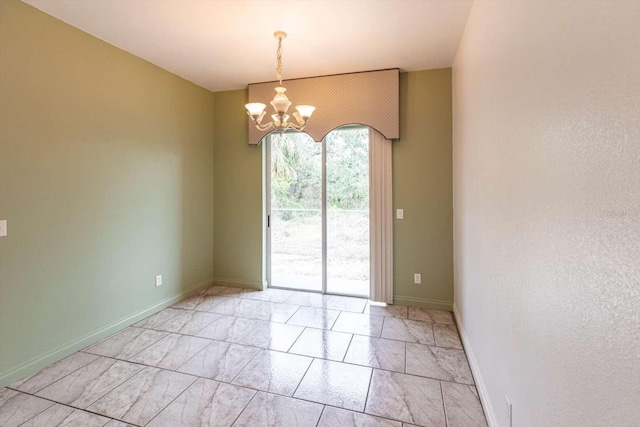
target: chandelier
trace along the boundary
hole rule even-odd
[[[275,109],[276,114],[271,115],[272,121],[262,125],[262,120],[266,113],[265,109],[266,105],[262,103],[249,103],[245,105],[248,114],[257,129],[261,131],[272,130],[276,130],[281,133],[288,129],[292,129],[298,131],[302,131],[306,125],[316,107],[308,105],[300,105],[295,107],[297,111],[292,113],[298,123],[296,124],[289,121],[290,116],[286,113],[291,104],[285,93],[286,89],[282,84],[282,40],[286,38],[287,34],[281,31],[274,32],[274,37],[278,39],[276,76],[279,82],[279,86],[275,88],[276,94],[270,104]]]

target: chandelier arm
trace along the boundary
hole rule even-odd
[[[272,122],[267,123],[263,125],[258,122],[257,119],[247,112],[247,114],[251,119],[252,122],[258,130],[263,131],[269,130],[275,128],[274,123]]]
[[[297,125],[293,123],[288,123],[288,128],[291,128],[297,131],[302,131],[305,127],[307,123],[307,121],[306,119],[302,125]]]
[[[261,125],[254,122],[256,126],[257,129],[261,131],[265,131],[274,129],[275,127],[273,122],[270,122],[264,125]]]

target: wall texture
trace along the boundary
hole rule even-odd
[[[401,139],[393,143],[393,171],[394,205],[405,210],[404,219],[395,221],[394,238],[394,282],[397,303],[451,309],[453,293],[452,189],[451,106],[451,69],[441,69],[400,74],[400,113]],[[243,106],[247,98],[246,90],[215,93],[215,213],[214,217],[215,253],[215,275],[218,283],[260,288],[263,281],[262,261],[263,241],[262,193],[263,181],[262,175],[263,147],[247,147],[247,118]],[[422,273],[422,285],[413,285],[413,273]]]
[[[640,3],[629,1],[551,2],[527,1],[479,1],[474,3],[454,67],[454,156],[455,302],[465,342],[491,424],[509,427],[505,411],[505,394],[513,403],[513,426],[633,426],[640,420],[640,146]]]
[[[0,4],[0,218],[8,220],[8,236],[0,238],[0,386],[29,373],[135,320],[134,314],[175,297],[213,277],[213,94],[97,39],[20,2],[2,0]],[[163,287],[154,287],[155,274],[163,274]]]

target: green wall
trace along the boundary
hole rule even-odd
[[[247,96],[247,90],[237,90],[215,93],[216,110],[214,116],[214,193],[215,197],[214,210],[214,267],[216,283],[225,285],[246,287],[261,288],[263,280],[262,257],[263,236],[262,173],[262,146],[248,146],[247,117],[244,106]]]
[[[451,68],[405,73],[400,74],[400,140],[393,144],[393,190],[394,208],[404,208],[404,220],[395,220],[394,235],[394,290],[395,302],[399,304],[424,306],[451,310],[453,298],[453,227],[452,176],[452,89]],[[413,273],[422,273],[422,285],[413,285]]]
[[[453,293],[452,194],[452,137],[451,68],[400,74],[400,103],[401,139],[393,144],[393,175],[394,207],[404,209],[404,220],[395,220],[394,239],[394,278],[396,303],[446,309],[452,309]],[[262,259],[263,243],[262,226],[262,147],[248,147],[247,120],[243,105],[247,97],[247,90],[216,92],[215,131],[215,192],[215,211],[214,220],[215,252],[214,259],[216,282],[259,288],[263,282]],[[413,273],[422,273],[422,285],[413,285]]]
[[[21,2],[1,0],[0,13],[0,218],[8,220],[8,236],[0,238],[0,387],[145,316],[213,278],[213,134],[214,94],[84,33]],[[163,274],[163,287],[154,287],[155,274]]]

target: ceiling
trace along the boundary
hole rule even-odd
[[[289,36],[283,43],[283,79],[392,68],[410,71],[448,67],[452,65],[473,0],[178,0],[22,0],[67,23],[201,86],[214,91],[244,88],[247,84],[275,80],[275,53],[277,42],[272,33],[277,30],[286,31]]]

